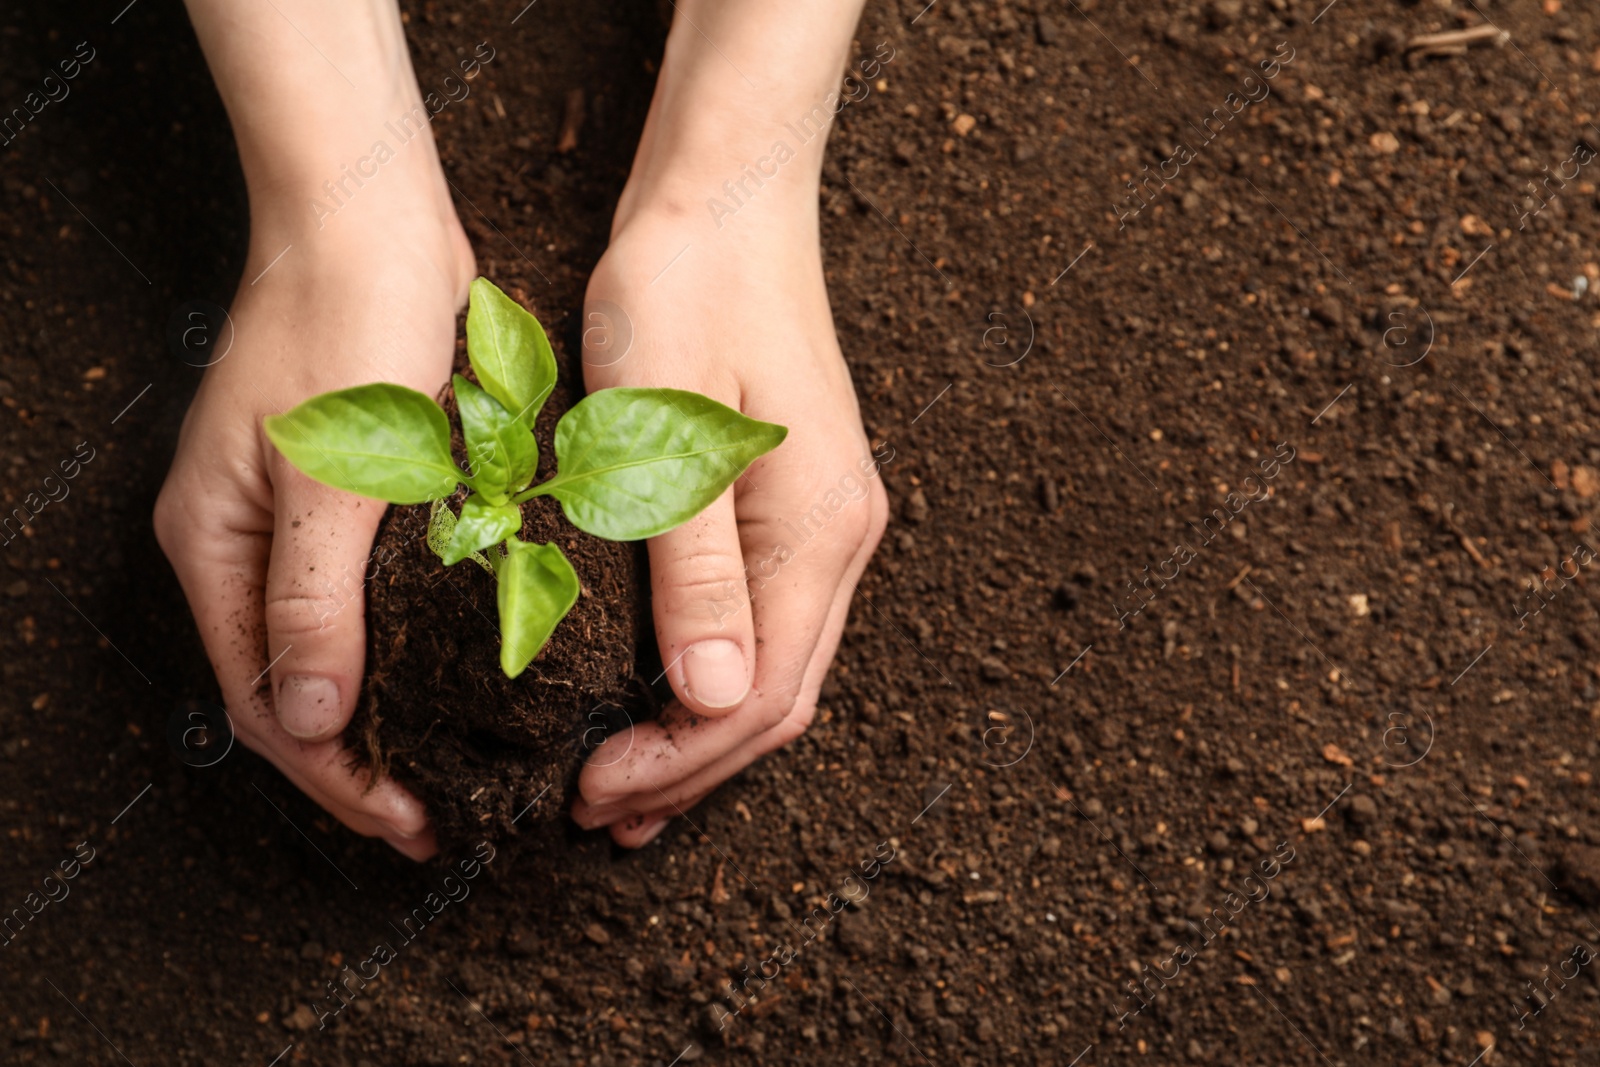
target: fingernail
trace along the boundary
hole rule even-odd
[[[582,828],[586,830],[592,830],[604,827],[615,821],[625,813],[625,809],[617,805],[588,805],[580,812],[574,810],[573,817],[574,821]]]
[[[422,862],[431,856],[433,852],[433,847],[431,843],[403,837],[398,835],[386,835],[382,838],[389,846],[402,855],[415,862]]]
[[[741,702],[749,691],[750,682],[744,653],[739,645],[726,639],[711,639],[694,644],[685,652],[682,662],[684,685],[687,695],[703,705],[713,708],[730,708]]]
[[[309,675],[292,675],[285,678],[279,688],[276,710],[280,723],[288,734],[303,739],[315,738],[327,732],[337,724],[341,714],[338,687],[334,681],[326,677]]]
[[[638,847],[642,847],[652,841],[664,830],[671,820],[671,816],[664,816],[649,821],[638,831],[640,836]]]

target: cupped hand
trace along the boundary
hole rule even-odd
[[[671,213],[636,212],[617,230],[588,287],[584,337],[585,377],[590,390],[617,386],[675,387],[704,393],[754,418],[787,425],[789,436],[694,521],[648,542],[654,621],[665,673],[677,698],[656,721],[637,724],[601,744],[582,773],[573,818],[585,828],[609,827],[615,842],[640,847],[719,785],[758,758],[796,738],[811,724],[824,675],[835,653],[855,587],[885,528],[889,509],[874,456],[864,433],[854,391],[837,342],[822,273],[813,206],[810,214],[773,212],[741,228],[691,229]]]
[[[172,467],[155,507],[155,531],[190,603],[239,741],[271,761],[306,794],[359,834],[382,837],[414,860],[437,851],[421,804],[390,778],[371,788],[366,772],[353,772],[340,735],[354,710],[362,682],[366,641],[363,586],[374,535],[386,505],[316,483],[290,466],[265,437],[261,421],[321,392],[379,380],[397,382],[433,395],[449,377],[456,338],[456,316],[473,272],[471,253],[451,211],[440,226],[392,223],[365,233],[358,225],[330,226],[288,242],[269,232],[254,244],[231,312],[233,345],[206,373],[184,423]]]

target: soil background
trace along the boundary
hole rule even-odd
[[[931,1063],[1574,1064],[1594,1062],[1597,986],[1573,946],[1600,944],[1595,766],[1600,630],[1586,552],[1600,495],[1595,288],[1596,10],[1570,1],[1221,0],[1200,4],[874,2],[855,53],[895,48],[879,84],[836,119],[822,197],[829,286],[871,436],[896,452],[883,473],[895,519],[859,595],[815,726],[634,855],[556,822],[534,843],[504,848],[325,1029],[309,1006],[441,887],[444,874],[344,832],[248,752],[190,768],[166,742],[173,710],[216,694],[182,597],[149,532],[149,512],[198,373],[172,356],[167,325],[188,300],[227,301],[240,278],[247,206],[225,118],[179,4],[14,9],[0,20],[0,106],[11,109],[84,39],[97,57],[0,157],[1,493],[13,508],[84,441],[94,458],[4,551],[0,911],[8,914],[86,842],[92,861],[0,950],[0,1062],[23,1064]],[[428,88],[483,40],[498,57],[434,126],[483,274],[524,291],[566,351],[647,104],[664,31],[658,11],[615,3],[474,3],[406,4],[418,75]],[[1411,63],[1407,39],[1489,18],[1511,41]],[[803,932],[823,930],[730,1022],[727,983]],[[881,845],[895,855],[836,918],[825,902]],[[1260,103],[1227,104],[1257,62],[1290,53]],[[569,91],[588,92],[579,147],[555,150]],[[1270,497],[1240,506],[1247,478],[1277,458]],[[1221,506],[1239,513],[1208,540],[1202,518]],[[1132,202],[1125,182],[1160,175]]]

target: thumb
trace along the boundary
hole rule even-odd
[[[734,490],[731,486],[718,500],[689,522],[649,541],[649,552],[654,616],[659,647],[673,691],[690,710],[707,715],[725,715],[749,693],[754,663],[754,640],[748,588],[735,514]]]
[[[265,611],[273,702],[278,721],[287,733],[303,741],[325,741],[341,732],[353,714],[363,675],[365,650],[364,580],[371,571],[371,544],[386,505],[316,483],[280,460],[275,475],[275,524],[265,592]]]

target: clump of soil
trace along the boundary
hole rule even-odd
[[[346,734],[346,744],[380,775],[390,774],[423,800],[443,844],[502,837],[563,812],[583,756],[612,729],[653,716],[657,707],[649,682],[660,670],[648,628],[648,589],[641,546],[601,540],[571,526],[553,499],[537,498],[524,505],[523,540],[558,543],[581,577],[581,597],[539,656],[517,680],[501,671],[496,579],[469,560],[447,569],[426,544],[430,505],[391,508],[382,523],[369,564],[367,593],[368,661],[362,700]],[[578,368],[570,367],[538,418],[539,481],[554,474],[553,434],[556,422],[580,397]],[[447,390],[438,398],[451,417],[457,458],[465,459],[454,399]],[[462,343],[455,368],[470,377]],[[459,512],[464,489],[449,504]],[[526,304],[527,298],[513,287],[508,292]]]

